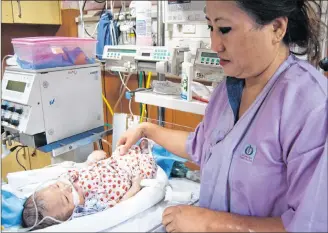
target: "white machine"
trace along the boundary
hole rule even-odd
[[[206,24],[205,15],[204,13],[205,1],[185,0],[165,0],[164,3],[165,14],[165,18],[164,22],[170,24]]]
[[[212,82],[218,82],[222,81],[225,76],[222,68],[220,65],[220,60],[218,57],[217,53],[211,50],[207,49],[200,48],[198,49],[197,50],[196,55],[194,63],[194,80],[204,80]]]
[[[5,130],[14,134],[19,134],[19,141],[23,144],[37,148],[86,131],[91,130],[104,125],[101,80],[101,73],[99,64],[93,64],[91,65],[86,65],[38,70],[23,70],[17,67],[11,67],[7,68],[4,74],[2,82],[2,101],[1,106],[2,110],[1,123]]]
[[[174,74],[178,75],[180,66],[183,61],[183,53],[180,52],[184,49],[174,48],[170,48],[163,46],[146,46],[137,48],[137,54],[135,58],[137,65],[137,71],[148,71],[157,72],[163,74],[167,73]]]
[[[136,65],[135,58],[137,54],[137,47],[133,45],[129,45],[109,46],[108,45],[104,47],[104,50],[102,58],[109,61],[109,62],[106,63],[106,69],[113,71],[122,72],[135,72],[136,70]]]
[[[155,47],[151,46],[120,45],[119,45],[117,46],[105,46],[103,54],[103,59],[108,61],[105,68],[112,71],[123,72],[150,71],[164,74],[165,73],[175,74],[178,75],[180,71],[183,60],[183,51],[187,50],[184,48],[170,48],[163,46],[159,46]]]

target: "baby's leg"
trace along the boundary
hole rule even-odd
[[[142,178],[137,177],[139,178],[137,178],[133,180],[131,188],[127,191],[120,201],[123,201],[128,199],[132,197],[138,193],[141,189],[140,183],[142,179]]]

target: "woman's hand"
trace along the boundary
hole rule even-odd
[[[130,148],[132,146],[140,139],[146,137],[154,142],[159,145],[163,147],[170,152],[183,158],[190,159],[190,158],[186,151],[186,143],[189,133],[185,131],[174,130],[162,127],[148,122],[140,123],[135,129],[131,129],[124,133],[118,141],[117,146],[120,146],[119,150],[121,155],[124,155]]]
[[[210,219],[211,219],[209,210],[203,208],[192,206],[179,205],[175,206],[169,207],[164,211],[162,220],[162,224],[164,225],[167,232],[207,232]]]
[[[165,227],[167,232],[286,232],[282,221],[281,217],[260,217],[246,216],[223,212],[219,212],[203,208],[192,206],[185,206],[181,205],[167,208],[164,212],[162,222]]]
[[[120,138],[118,141],[117,146],[118,147],[119,147],[120,154],[123,155],[128,152],[128,151],[137,141],[143,137],[144,137],[143,128],[143,124],[140,124],[135,128],[127,130]]]

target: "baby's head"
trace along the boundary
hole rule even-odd
[[[69,219],[73,212],[75,207],[73,198],[72,187],[71,185],[61,182],[57,182],[47,187],[42,189],[34,194],[35,203],[37,208],[38,220],[38,224],[44,217],[49,216],[60,221],[65,221]],[[36,211],[35,206],[33,202],[33,194],[27,200],[24,205],[23,216],[23,227],[29,228],[33,226],[35,222],[36,218]],[[48,218],[34,228],[34,230],[44,228],[59,223]]]

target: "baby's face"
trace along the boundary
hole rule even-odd
[[[72,186],[64,183],[62,182],[56,182],[56,183],[49,186],[39,191],[38,195],[43,199],[46,204],[47,210],[48,210],[47,215],[52,217],[59,216],[63,216],[65,219],[70,217],[75,207],[74,204],[72,190]],[[80,204],[84,204],[84,199],[83,195],[80,191],[80,189],[76,190],[78,191],[80,199]]]

